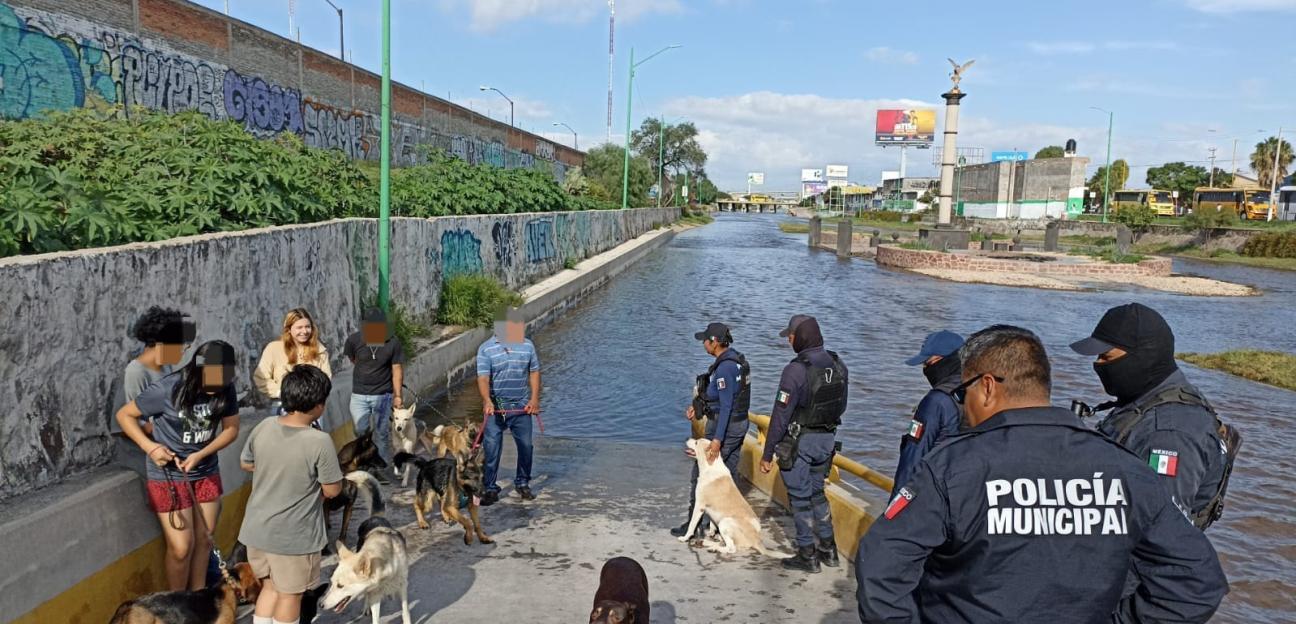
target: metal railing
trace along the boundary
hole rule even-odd
[[[851,474],[882,490],[889,495],[895,485],[892,478],[845,456],[839,453],[834,456],[832,471],[831,469],[828,480],[836,482],[841,480],[840,472]],[[751,413],[748,419],[757,426],[757,440],[760,445],[764,446],[768,429],[770,425],[770,417],[767,415]]]

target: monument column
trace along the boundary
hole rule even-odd
[[[956,85],[950,92],[942,94],[946,104],[940,179],[938,225],[947,225],[951,223],[952,207],[952,200],[954,192],[954,174],[957,157],[957,146],[956,146],[960,100],[965,96]]]

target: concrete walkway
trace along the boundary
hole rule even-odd
[[[524,504],[507,486],[501,503],[483,510],[483,519],[496,544],[464,546],[460,527],[436,523],[424,532],[414,523],[410,488],[389,491],[388,516],[407,538],[411,555],[411,607],[415,622],[497,623],[502,622],[586,622],[602,564],[612,556],[629,556],[642,563],[649,579],[653,623],[692,622],[776,622],[821,623],[857,622],[854,582],[848,565],[813,575],[784,572],[778,563],[754,553],[728,556],[690,548],[669,535],[668,528],[683,521],[687,503],[687,481],[691,460],[678,449],[537,436],[534,489],[538,499]],[[747,495],[767,529],[766,543],[790,551],[791,518],[755,489]],[[324,613],[316,622],[369,622],[360,605],[353,605],[343,614]],[[513,447],[507,436],[500,481],[512,483]],[[384,604],[384,622],[399,622],[398,604]],[[325,560],[325,581],[335,562]],[[354,527],[366,516],[357,512]],[[346,541],[354,543],[354,528]]]

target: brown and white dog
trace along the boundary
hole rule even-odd
[[[451,424],[449,425],[439,425],[423,435],[423,441],[425,446],[430,449],[436,449],[436,457],[440,458],[449,455],[457,457],[467,457],[471,451],[471,446],[478,433],[478,425],[463,426]]]
[[[174,622],[183,622],[187,624],[235,624],[238,601],[256,586],[259,590],[259,584],[249,564],[240,562],[229,569],[230,579],[208,588],[194,591],[159,592],[128,601],[119,606],[109,624],[168,624]]]
[[[411,462],[417,467],[418,473],[413,504],[419,527],[425,530],[431,528],[426,518],[439,505],[442,519],[448,524],[458,522],[464,529],[464,544],[472,544],[474,534],[482,544],[495,543],[485,532],[479,515],[480,497],[484,492],[483,479],[482,450],[478,448],[465,457],[455,455],[429,460],[405,453],[397,453],[393,462],[399,467]]]
[[[633,559],[625,557],[615,557],[607,561],[601,570],[599,587],[595,595],[589,622],[593,624],[647,624],[651,621],[648,585],[646,574],[641,565]]]
[[[718,458],[714,461],[707,461],[708,441],[704,437],[688,440],[686,446],[695,457],[699,467],[699,475],[695,492],[696,501],[690,523],[684,536],[679,538],[681,542],[687,542],[694,533],[704,513],[716,524],[721,541],[706,540],[702,543],[710,550],[732,554],[739,550],[754,549],[765,555],[777,558],[786,558],[790,555],[769,552],[762,543],[760,522],[749,504],[738,489],[726,465]]]

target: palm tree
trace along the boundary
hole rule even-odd
[[[1255,150],[1250,157],[1250,163],[1252,170],[1256,172],[1258,181],[1261,188],[1268,189],[1271,185],[1274,168],[1275,152],[1279,150],[1277,137],[1270,137],[1264,141],[1256,144]],[[1292,145],[1284,139],[1281,143],[1278,161],[1278,181],[1286,178],[1294,158]]]

